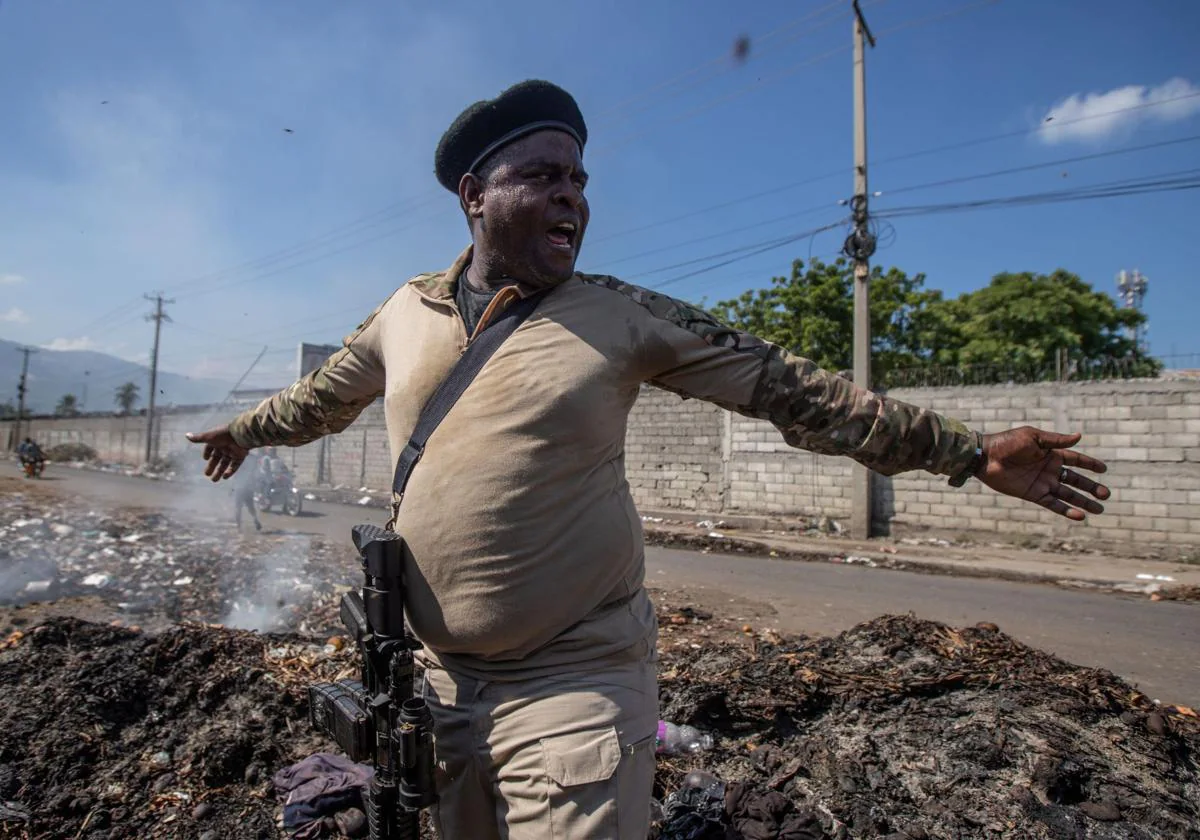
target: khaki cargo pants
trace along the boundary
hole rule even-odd
[[[658,706],[655,662],[648,660],[597,670],[516,682],[483,682],[437,668],[426,671],[424,694],[434,715],[439,803],[431,811],[440,840],[645,840],[648,834],[654,769]]]

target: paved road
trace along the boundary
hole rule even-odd
[[[1200,706],[1200,605],[1065,590],[1043,585],[927,575],[850,566],[704,554],[652,548],[647,551],[647,581],[652,587],[685,590],[705,607],[731,609],[756,625],[809,634],[835,633],[879,614],[913,612],[919,617],[961,625],[991,620],[1016,638],[1080,664],[1107,668],[1137,684],[1153,698]],[[231,507],[228,485],[191,487],[51,466],[46,472],[53,485],[101,502],[188,509],[207,517],[228,517]],[[307,516],[296,518],[265,514],[265,528],[320,534],[336,539],[348,539],[350,526],[364,521],[382,524],[386,516],[382,510],[310,502]],[[13,465],[3,464],[0,474],[16,475]]]

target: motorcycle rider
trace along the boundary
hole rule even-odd
[[[46,459],[45,455],[36,442],[30,437],[26,437],[18,447],[18,454],[21,465],[32,464],[36,466],[41,465]]]

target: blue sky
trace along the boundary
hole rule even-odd
[[[672,265],[837,221],[852,184],[850,9],[824,0],[563,3],[466,1],[452,4],[116,0],[0,0],[0,337],[48,347],[97,349],[144,362],[153,336],[141,295],[160,288],[175,299],[163,337],[163,368],[195,376],[239,377],[264,345],[271,348],[248,382],[273,386],[290,380],[297,341],[336,342],[408,275],[447,266],[467,241],[454,199],[432,177],[432,149],[460,108],[526,77],[548,78],[572,90],[589,121],[592,221],[580,266],[653,286],[716,261]],[[889,191],[939,180],[1200,135],[1199,4],[1154,0],[996,0],[868,0],[863,6],[880,43],[868,56],[868,102],[873,210],[1058,189],[1197,167],[1197,141],[892,196]],[[1149,278],[1150,339],[1154,353],[1200,353],[1197,336],[1200,192],[1176,192],[1089,202],[897,219],[895,241],[874,260],[928,275],[928,284],[954,294],[980,287],[997,271],[1070,269],[1107,292],[1118,270],[1138,268]],[[830,232],[672,283],[664,289],[691,300],[719,300],[767,283],[796,257],[833,256],[843,234]],[[1021,136],[890,162],[894,158],[977,138],[1017,133]],[[747,62],[731,59],[733,41],[743,33],[752,39]],[[1053,135],[1037,129],[1049,114],[1062,126]]]

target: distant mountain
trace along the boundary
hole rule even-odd
[[[148,398],[149,368],[107,354],[88,351],[58,351],[39,348],[30,356],[26,397],[27,409],[33,413],[51,413],[64,394],[74,394],[85,411],[113,411],[117,409],[114,399],[114,391],[125,382],[135,382],[139,387],[140,398],[136,408],[145,408]],[[160,370],[157,378],[159,393],[155,401],[159,406],[201,404],[223,399],[233,384],[217,380],[192,378]],[[23,357],[18,351],[22,345],[0,338],[0,403],[8,402],[17,405],[17,388]]]

